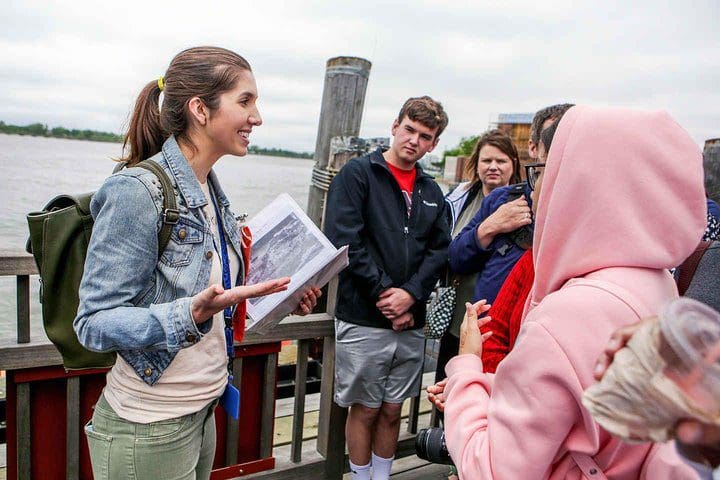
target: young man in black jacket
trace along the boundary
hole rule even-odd
[[[349,245],[349,266],[340,275],[336,313],[336,349],[335,400],[338,405],[350,408],[345,429],[353,480],[371,479],[378,480],[388,479],[396,448],[403,400],[419,394],[424,350],[425,303],[447,261],[447,249],[450,239],[443,193],[432,177],[424,173],[416,162],[435,147],[449,120],[440,103],[426,96],[407,100],[392,126],[393,143],[385,153],[379,149],[369,155],[351,160],[334,179],[328,193],[325,233],[336,246]]]

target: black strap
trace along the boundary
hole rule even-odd
[[[163,253],[170,239],[172,231],[172,226],[178,223],[180,215],[177,204],[173,186],[170,179],[161,166],[152,160],[148,159],[134,165],[143,168],[151,172],[157,177],[160,182],[163,194],[163,211],[161,215],[162,222],[162,226],[158,234],[159,256]]]

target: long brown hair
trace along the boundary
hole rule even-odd
[[[510,184],[519,183],[521,180],[519,155],[517,149],[509,135],[498,129],[493,129],[485,132],[479,137],[477,142],[468,161],[464,167],[464,176],[471,181],[465,189],[469,190],[480,184],[480,179],[477,173],[477,169],[480,150],[486,145],[490,145],[496,147],[511,159],[513,170],[510,180]]]
[[[232,89],[243,71],[252,71],[249,64],[242,56],[223,48],[206,46],[187,49],[176,55],[171,62],[162,80],[165,87],[161,90],[159,80],[153,80],[146,85],[139,95],[132,113],[123,146],[126,155],[121,160],[127,162],[131,166],[158,153],[167,137],[173,135],[192,144],[187,136],[188,130],[188,102],[194,97],[199,97],[211,112],[219,108],[219,97],[222,93]],[[159,102],[161,92],[165,95],[161,107]]]

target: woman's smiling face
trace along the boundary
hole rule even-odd
[[[239,75],[235,86],[230,90],[223,93],[219,96],[219,107],[209,115],[208,121],[205,130],[212,141],[214,147],[223,155],[228,154],[243,156],[247,154],[250,141],[249,137],[253,127],[261,125],[262,120],[256,104],[258,96],[256,83],[252,72],[244,69]]]

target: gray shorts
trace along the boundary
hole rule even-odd
[[[408,330],[397,332],[393,330],[356,325],[336,319],[335,402],[342,407],[348,407],[357,403],[372,408],[379,408],[382,403],[402,403],[405,399],[417,396],[421,386],[425,339],[422,329]]]

